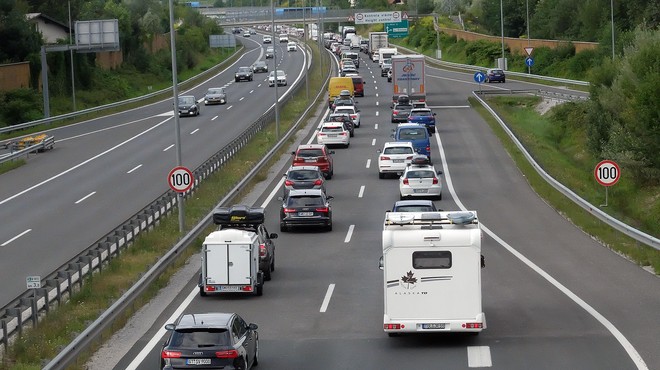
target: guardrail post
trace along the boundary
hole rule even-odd
[[[44,288],[40,288],[35,291],[37,292],[39,297],[41,297],[43,296],[45,300],[45,303],[44,308],[47,314],[50,312],[49,302],[48,289]]]
[[[6,311],[8,316],[11,316],[16,317],[17,321],[17,325],[19,336],[22,335],[22,330],[23,324],[22,319],[21,312],[20,308],[13,308],[11,309],[7,309]]]
[[[54,279],[50,279],[46,280],[46,285],[49,286],[54,287],[56,290],[56,298],[58,306],[58,308],[61,304],[61,290],[59,281],[58,277]],[[47,300],[48,302],[48,297]]]
[[[67,287],[66,291],[70,292],[69,293],[69,296],[70,298],[73,292],[72,288],[71,273],[70,275],[69,271],[59,271],[58,273],[58,277],[65,278],[67,279]]]
[[[3,341],[4,351],[7,352],[8,350],[8,344],[9,340],[8,333],[7,325],[7,321],[6,319],[2,319],[1,318],[0,323],[2,330],[3,336],[2,343]]]
[[[75,272],[77,272],[78,276],[78,285],[80,289],[82,289],[83,283],[82,266],[84,266],[80,263],[74,262],[76,263],[70,263],[68,267],[68,270]],[[68,275],[73,275],[73,272]]]

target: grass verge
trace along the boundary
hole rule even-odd
[[[499,97],[487,100],[489,104],[499,114],[534,158],[546,172],[592,204],[601,204],[604,200],[604,191],[596,185],[593,176],[593,168],[586,167],[598,162],[582,151],[583,147],[577,139],[566,138],[567,143],[559,146],[552,138],[552,126],[546,117],[539,114],[534,109],[540,98]],[[656,273],[660,273],[660,252],[628,237],[602,222],[569,200],[540,177],[497,122],[490,114],[476,99],[470,97],[470,102],[491,127],[534,190],[561,214],[574,224],[609,248],[627,257],[641,266],[652,267]],[[648,202],[654,192],[657,199],[658,189],[646,189],[636,188],[634,184],[624,184],[630,197],[621,194],[619,202],[610,203],[605,211],[617,217],[625,213],[622,207],[631,208],[638,208],[646,212],[624,218],[624,222],[634,225],[654,224],[660,217],[660,213],[657,206],[649,209]],[[611,197],[617,197],[616,192],[612,192]]]
[[[159,225],[151,231],[138,237],[135,242],[101,272],[87,279],[81,290],[73,295],[69,300],[40,321],[38,328],[25,330],[22,336],[13,343],[1,362],[0,369],[25,370],[40,369],[94,320],[115,301],[180,238],[177,213],[173,212],[162,219]],[[195,193],[185,203],[186,225],[194,225],[210,211],[224,195],[254,167],[273,146],[277,141],[274,122],[258,135],[219,171],[200,184]],[[184,264],[189,257],[199,251],[194,247],[201,244],[202,240],[197,239],[192,248],[187,248],[172,267],[160,277],[120,320],[116,321],[101,339],[107,339],[127,322],[133,313],[155,296],[160,288],[164,287],[175,270]],[[286,132],[305,109],[313,103],[306,100],[305,89],[301,88],[290,102],[280,108],[280,132]],[[318,62],[320,55],[316,46],[312,45],[315,63],[308,74],[310,95],[322,88],[325,78],[321,77]],[[264,179],[269,165],[265,170],[250,183],[237,197],[244,196],[255,183]],[[84,364],[94,352],[90,349],[71,369],[84,369]],[[286,151],[286,145],[271,159],[271,165]],[[326,104],[322,94],[316,104]],[[206,232],[214,230],[212,225]],[[324,68],[329,64],[324,61]]]
[[[14,169],[22,166],[26,164],[26,160],[22,158],[20,159],[14,160],[6,162],[0,163],[0,174],[2,174],[10,171]]]

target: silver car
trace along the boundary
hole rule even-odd
[[[226,92],[224,88],[209,88],[204,98],[204,105],[217,104],[227,104],[227,96]]]
[[[326,190],[325,182],[326,180],[324,175],[318,166],[291,166],[284,175],[285,180],[284,185],[284,197],[288,196],[289,191],[293,189],[321,189],[325,194]]]

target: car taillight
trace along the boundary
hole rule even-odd
[[[284,208],[283,212],[286,213],[292,213],[296,212],[296,210],[291,208]]]
[[[259,253],[260,257],[265,257],[267,253],[267,250],[265,244],[260,244],[259,247]]]
[[[317,159],[317,163],[323,163],[327,162],[327,159],[324,157],[318,157]]]
[[[345,136],[346,136],[346,132],[344,132],[346,131],[342,132],[338,135]]]
[[[286,180],[285,183],[286,186],[293,186],[295,183],[294,182],[290,180]]]
[[[430,153],[430,146],[426,146],[426,151]]]
[[[382,156],[381,155],[380,160],[391,160],[391,158],[386,156]]]
[[[393,110],[392,113],[394,115],[398,115],[399,111],[397,110]]]
[[[161,357],[162,359],[179,358],[181,357],[182,353],[177,351],[163,350],[161,353]]]
[[[324,182],[320,179],[317,179],[314,183],[314,185],[322,185],[323,183]]]
[[[438,178],[434,177],[433,180],[433,184],[438,184]]]
[[[322,132],[320,132],[316,135],[319,136],[325,136],[326,134]]]
[[[319,207],[321,208],[316,208],[315,211],[317,212],[328,213],[329,211],[328,207]]]
[[[404,178],[403,180],[403,184],[408,185],[409,183],[408,178]]]
[[[223,359],[232,358],[237,358],[239,355],[238,351],[234,349],[231,350],[219,351],[218,350],[215,354],[217,358],[225,358]]]
[[[355,114],[351,115],[350,114],[351,119],[356,119],[357,117],[357,115],[353,115]]]

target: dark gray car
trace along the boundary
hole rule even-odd
[[[283,195],[285,198],[292,189],[320,189],[324,192],[326,192],[325,179],[324,175],[318,166],[291,166],[283,176],[285,178]]]
[[[179,116],[197,116],[200,114],[199,107],[195,97],[191,95],[183,95],[178,97],[178,110]]]
[[[239,67],[238,71],[235,74],[235,82],[244,81],[252,81],[253,79],[253,72],[251,68],[249,67]]]
[[[227,96],[226,92],[224,88],[209,88],[205,96],[204,101],[205,105],[216,104],[227,104]]]
[[[398,123],[407,122],[411,111],[413,108],[412,104],[398,103],[397,102],[392,109],[391,123]]]

